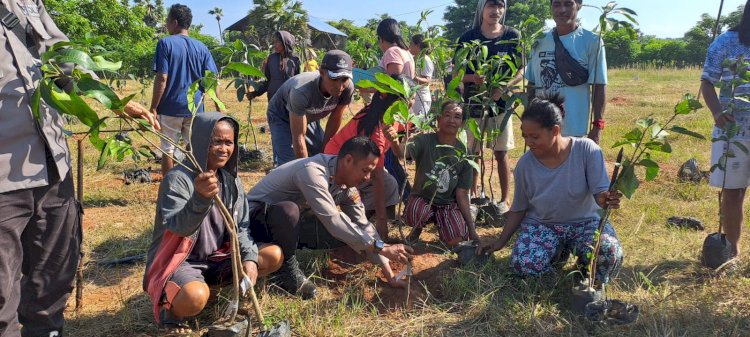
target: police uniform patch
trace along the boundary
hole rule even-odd
[[[355,188],[350,188],[348,192],[349,198],[356,204],[362,204],[361,199],[359,191]]]

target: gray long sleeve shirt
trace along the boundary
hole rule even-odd
[[[70,156],[63,129],[63,119],[59,113],[42,102],[40,109],[41,122],[33,117],[30,105],[30,99],[42,77],[40,69],[41,62],[27,48],[25,43],[11,30],[0,24],[0,93],[0,164],[0,193],[49,185],[49,181],[46,157],[48,151],[56,167],[60,179],[64,178],[70,170]],[[39,53],[43,53],[54,44],[61,41],[67,41],[67,37],[58,29],[40,0],[1,0],[8,10],[17,16],[22,27],[26,27],[35,37]]]
[[[247,193],[247,198],[250,204],[250,209],[254,207],[253,203],[260,203],[273,204],[284,201],[291,201],[303,206],[309,206],[331,235],[358,251],[365,251],[379,237],[374,227],[366,218],[365,211],[356,187],[346,188],[335,184],[333,179],[337,163],[337,156],[321,154],[312,157],[296,160],[283,165],[273,170]]]

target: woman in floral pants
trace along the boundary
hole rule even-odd
[[[511,256],[511,265],[521,276],[535,276],[553,271],[555,262],[562,256],[577,255],[579,267],[587,266],[594,242],[594,238],[600,219],[599,210],[604,207],[618,208],[621,194],[614,192],[608,192],[609,182],[602,151],[596,143],[587,138],[563,137],[560,132],[564,113],[561,96],[555,94],[534,99],[521,117],[522,134],[530,150],[519,159],[514,173],[515,191],[512,207],[507,214],[507,223],[498,241],[482,243],[477,252],[486,254],[503,248],[515,232],[520,228]],[[622,248],[611,225],[607,224],[602,232],[600,249],[598,253],[596,283],[600,285],[608,282],[620,267],[623,255]]]

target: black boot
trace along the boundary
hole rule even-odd
[[[289,293],[301,296],[304,300],[315,298],[317,291],[315,284],[306,277],[300,268],[296,256],[292,256],[289,260],[284,261],[277,273],[276,281],[278,285]]]

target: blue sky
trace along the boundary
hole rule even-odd
[[[327,20],[334,20],[344,18],[350,19],[361,25],[368,19],[385,12],[399,20],[403,20],[414,25],[419,18],[419,12],[429,8],[435,11],[428,19],[430,24],[441,24],[445,8],[455,2],[448,0],[429,1],[423,0],[366,0],[354,1],[332,0],[303,0],[303,6],[307,9],[309,14]],[[635,10],[638,14],[639,27],[645,34],[668,38],[680,37],[699,20],[701,13],[708,13],[714,16],[718,13],[719,0],[620,0],[618,5]],[[165,0],[167,6],[178,2],[189,6],[193,10],[194,22],[204,24],[203,32],[218,37],[218,28],[215,18],[207,14],[210,9],[217,7],[223,8],[222,28],[225,28],[245,16],[252,6],[251,1],[223,0]],[[584,27],[591,29],[596,25],[599,12],[592,8],[583,8],[580,14]],[[723,13],[727,13],[744,4],[746,0],[725,0]],[[584,4],[599,6],[605,5],[610,0],[585,0]]]

